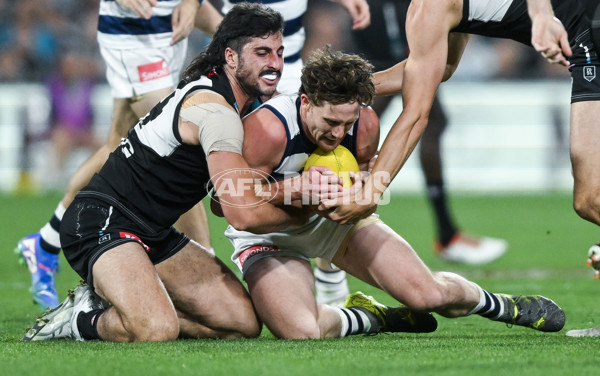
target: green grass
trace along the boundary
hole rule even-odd
[[[338,340],[278,341],[265,329],[259,339],[230,341],[188,340],[156,344],[120,344],[97,342],[52,341],[36,343],[23,343],[19,340],[38,312],[28,293],[29,275],[17,262],[12,250],[19,238],[38,229],[50,217],[59,196],[0,196],[0,244],[4,245],[4,257],[0,263],[0,362],[4,374],[15,375],[51,374],[70,375],[304,375],[386,375],[390,374],[421,375],[530,375],[591,374],[597,371],[596,356],[600,339],[575,339],[564,336],[565,330],[600,325],[596,315],[600,310],[597,300],[600,283],[592,278],[592,272],[584,266],[586,251],[590,244],[600,240],[598,228],[578,218],[573,212],[569,194],[501,196],[457,196],[452,198],[452,206],[461,226],[471,233],[502,237],[509,241],[510,247],[506,255],[491,264],[477,267],[445,263],[432,253],[433,226],[429,207],[422,196],[394,196],[390,205],[381,207],[379,212],[383,220],[408,240],[432,269],[454,271],[480,284],[489,291],[513,293],[539,293],[552,298],[566,310],[567,324],[562,332],[549,334],[519,327],[508,328],[477,316],[451,320],[438,317],[439,327],[435,333],[425,335],[403,334],[387,334],[370,337],[356,336]],[[215,250],[222,259],[229,260],[231,246],[222,234],[226,222],[210,217]],[[62,259],[62,269],[57,282],[61,298],[79,279]],[[360,289],[391,305],[394,301],[384,294],[351,278],[351,290]]]

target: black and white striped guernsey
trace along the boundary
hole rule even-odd
[[[463,0],[463,17],[460,24],[453,31],[514,40],[531,46],[531,20],[528,15],[527,0]],[[576,37],[580,32],[581,19],[585,13],[583,0],[551,0],[555,15],[563,24],[568,33],[572,46]]]
[[[228,80],[224,73],[220,71],[187,84],[182,81],[174,92],[163,100],[138,122],[121,144],[110,156],[101,170],[80,193],[81,196],[92,197],[115,204],[121,204],[156,231],[172,225],[181,216],[208,194],[206,187],[210,180],[205,153],[201,145],[191,145],[182,143],[178,128],[179,111],[186,96],[192,92],[201,89],[211,90],[223,96],[233,107],[237,108],[234,95]]]

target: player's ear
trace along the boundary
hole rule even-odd
[[[228,46],[225,50],[225,60],[227,65],[234,70],[237,69],[239,59],[238,54],[236,51],[229,47]]]

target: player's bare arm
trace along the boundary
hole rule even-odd
[[[406,61],[406,59],[385,70],[373,73],[373,82],[375,86],[376,95],[380,96],[397,95],[402,93],[402,83]]]
[[[188,36],[193,31],[197,11],[198,11],[200,5],[197,0],[182,0],[174,9],[171,17],[172,29],[173,30],[170,45],[174,45]]]
[[[352,27],[353,30],[361,30],[369,26],[371,22],[369,6],[366,0],[331,0],[338,3],[344,7],[348,12],[352,18],[353,22]]]
[[[547,61],[565,66],[569,66],[569,61],[565,58],[572,55],[567,33],[560,20],[554,16],[554,13],[551,5],[550,0],[527,0],[528,10],[529,15],[532,21],[532,45]]]
[[[214,7],[210,1],[203,1],[195,15],[195,20],[194,24],[196,28],[207,34],[212,36],[216,31],[223,17],[219,11]]]
[[[408,42],[411,47],[411,52],[406,62],[403,74],[403,87],[402,91],[404,108],[383,145],[372,173],[382,172],[387,173],[392,180],[404,164],[415,147],[427,124],[429,112],[436,90],[446,74],[449,48],[448,43],[450,30],[459,23],[462,15],[462,1],[442,0],[445,6],[439,6],[439,0],[416,0],[411,3],[407,16],[406,29]],[[375,195],[382,193],[379,188],[367,184],[367,188],[372,188]]]
[[[380,96],[397,95],[402,94],[402,86],[406,59],[391,67],[373,74],[373,80],[376,90],[376,95]],[[442,81],[448,80],[453,74],[457,68],[465,48],[470,38],[469,34],[451,32],[448,36],[448,55],[446,69]]]
[[[283,157],[287,143],[287,135],[281,121],[270,110],[261,108],[244,118],[244,131],[243,156],[251,168],[270,175]],[[303,195],[311,195],[315,194],[319,199],[323,194],[325,198],[329,193],[341,190],[338,177],[331,172],[325,172],[329,169],[319,167],[315,167],[303,173],[304,177],[300,176],[294,177],[270,184],[273,187],[265,187],[262,192],[270,192],[272,195],[269,202],[275,205],[283,205],[288,200],[301,202]]]
[[[379,143],[380,132],[379,119],[374,110],[370,107],[362,107],[360,115],[360,124],[358,128],[357,141],[357,154],[356,158],[361,171],[368,171],[369,163],[376,154]]]
[[[180,112],[179,127],[180,135],[184,143],[195,145],[201,144],[207,154],[208,167],[212,182],[221,202],[221,211],[231,225],[237,229],[260,233],[272,232],[291,226],[303,223],[304,218],[292,215],[267,203],[263,198],[256,195],[253,188],[254,177],[247,163],[241,155],[243,132],[241,120],[238,114],[226,101],[222,96],[208,91],[202,91],[189,96],[184,102]],[[219,125],[215,129],[220,129],[227,125],[226,133],[231,133],[231,138],[217,137],[211,137],[210,132],[215,131],[209,127],[210,123]],[[209,142],[215,139],[222,140],[215,143]]]
[[[362,192],[359,192],[353,204],[338,206],[339,202],[335,201],[324,202],[323,207],[337,207],[331,217],[341,223],[354,222],[372,212],[384,191],[411,154],[426,127],[430,108],[436,91],[444,76],[448,59],[448,35],[451,29],[459,24],[462,14],[462,1],[452,0],[441,0],[444,6],[440,6],[440,0],[413,0],[408,10],[406,26],[407,37],[411,52],[404,66],[402,82],[402,91],[404,106],[402,113],[393,126],[382,147],[371,174],[365,183]]]

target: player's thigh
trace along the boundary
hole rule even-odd
[[[172,303],[152,263],[143,247],[137,242],[126,242],[103,253],[94,264],[92,271],[95,291],[114,306],[119,312],[124,321],[132,323],[143,323],[149,314],[154,318],[162,317],[166,320],[176,319],[176,313]]]
[[[220,260],[209,253],[196,243],[191,240],[186,246],[174,255],[156,265],[156,269],[167,290],[176,309],[196,321],[212,328],[229,328],[236,323],[246,320],[255,320],[254,310],[249,296],[243,285],[232,271]]]
[[[402,302],[410,301],[417,295],[432,288],[436,288],[436,283],[431,272],[407,241],[383,223],[374,223],[355,232],[350,239],[346,252],[339,266],[354,276],[366,282],[387,292],[395,298]]]
[[[314,278],[309,262],[303,259],[291,257],[264,257],[254,263],[246,273],[245,278],[255,307],[259,317],[275,336],[282,338],[319,338],[319,332],[316,302],[314,296]]]
[[[570,145],[573,170],[573,174],[575,179],[575,192],[593,190],[598,190],[600,186],[600,153],[597,152],[598,144],[598,140],[600,140],[600,101],[583,101],[581,102],[576,102],[571,105]]]

